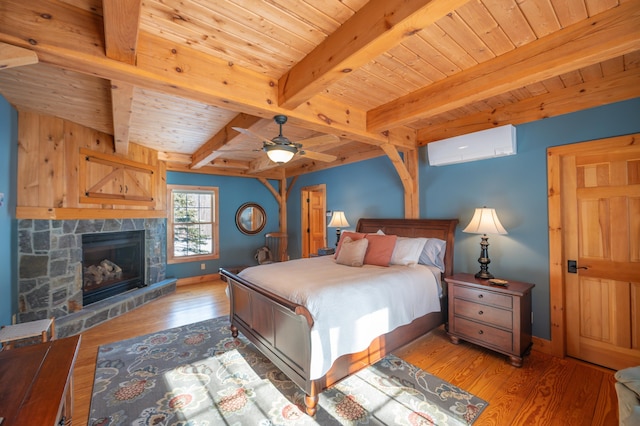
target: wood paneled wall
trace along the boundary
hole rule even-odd
[[[17,217],[33,219],[85,219],[166,217],[166,163],[158,159],[157,151],[132,143],[126,156],[114,152],[113,136],[56,117],[19,110],[18,126]],[[132,174],[126,169],[140,165],[152,170],[154,177],[144,183],[154,202],[138,202],[106,196],[97,199],[98,203],[89,203],[86,198],[86,182],[93,182],[132,179]],[[123,168],[117,166],[108,168],[102,167],[87,168],[82,165],[88,151],[116,161],[122,160]],[[115,186],[111,184],[103,187]]]

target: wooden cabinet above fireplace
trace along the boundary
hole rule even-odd
[[[96,204],[96,203],[137,205],[155,207],[155,194],[157,174],[156,167],[111,155],[82,148],[80,152],[79,183],[81,192],[80,203]]]

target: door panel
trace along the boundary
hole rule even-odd
[[[317,253],[319,248],[326,246],[326,190],[325,185],[314,185],[316,186],[306,187],[301,189],[301,224],[302,246],[302,257],[308,257],[313,253]]]
[[[319,248],[326,246],[326,220],[325,199],[323,191],[310,191],[309,214],[310,218],[309,225],[309,236],[310,238],[309,253],[318,253]]]
[[[565,249],[565,259],[578,259],[578,274],[565,272],[565,279],[567,302],[567,354],[571,356],[614,369],[619,369],[640,364],[640,331],[638,293],[640,286],[640,263],[638,254],[640,250],[640,146],[614,152],[604,147],[599,151],[590,151],[586,154],[567,155],[563,160],[563,214]]]

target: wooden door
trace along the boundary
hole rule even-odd
[[[592,143],[578,144],[575,151],[562,157],[562,208],[566,301],[567,355],[617,370],[640,364],[640,145],[634,144],[618,147],[597,141]],[[575,270],[568,264],[575,260]]]
[[[302,212],[301,228],[302,242],[302,257],[309,257],[310,254],[317,253],[319,248],[326,246],[326,208],[325,185],[317,185],[310,187],[306,187],[301,190]]]

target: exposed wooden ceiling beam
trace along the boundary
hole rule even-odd
[[[363,7],[281,78],[278,83],[279,95],[278,101],[280,106],[292,109],[307,101],[346,75],[369,62],[416,33],[470,0],[425,0],[408,2],[403,0],[372,0]]]
[[[236,116],[205,143],[192,155],[191,169],[197,169],[211,162],[218,154],[215,152],[228,143],[239,134],[233,127],[248,128],[257,123],[262,118],[241,113]]]
[[[277,168],[265,171],[258,174],[248,172],[247,168],[243,167],[238,167],[237,164],[227,167],[221,167],[217,165],[207,165],[198,169],[191,169],[189,165],[182,162],[167,162],[167,171],[173,171],[189,173],[195,173],[215,175],[251,178],[263,177],[269,179],[282,179],[284,176],[284,168]],[[159,155],[159,159],[163,158]]]
[[[0,42],[0,70],[9,68],[38,63],[38,57],[34,51],[9,44]]]
[[[367,114],[367,128],[372,132],[379,131],[408,123],[422,117],[434,116],[441,113],[549,78],[640,49],[640,10],[637,6],[637,2],[631,1],[614,8],[507,53],[494,60],[490,60],[371,110]]]
[[[138,39],[141,4],[141,0],[111,0],[103,2],[103,8],[105,51],[107,57],[127,64],[135,64]],[[134,86],[124,81],[111,80],[111,88],[115,149],[117,153],[126,154],[128,150],[130,122],[131,120]]]
[[[115,150],[117,153],[124,154],[128,153],[130,123],[131,121],[134,86],[128,83],[120,81],[111,81],[111,87],[112,109],[114,132]]]
[[[103,8],[104,27],[106,51],[106,57],[129,64],[135,64],[138,39],[140,15],[141,13],[141,0],[110,0],[102,2]]]
[[[244,161],[225,159],[214,159],[211,163],[213,166],[230,168],[233,169],[248,170],[250,166],[248,162]]]
[[[391,161],[395,169],[399,176],[404,188],[405,192],[410,194],[413,193],[416,183],[413,178],[409,173],[406,167],[402,158],[396,148],[396,147],[390,144],[385,144],[380,147],[384,151]]]
[[[419,130],[417,138],[420,146],[426,145],[427,143],[507,124],[517,125],[564,114],[575,111],[577,105],[579,110],[601,106],[603,102],[612,103],[640,97],[640,73],[637,68],[593,81],[570,87],[552,93],[540,95],[512,104],[502,106],[491,111],[479,113],[463,117],[455,120],[428,126]]]

